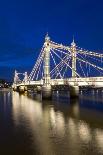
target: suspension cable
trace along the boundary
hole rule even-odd
[[[37,65],[33,74],[32,81],[34,79],[36,72],[37,71],[40,64],[44,57],[44,52],[39,62],[38,61],[38,65]]]
[[[89,51],[85,51],[81,49],[77,51],[79,52],[77,53],[84,54],[93,56],[98,57],[102,58],[101,57],[103,58],[103,54],[96,53],[91,51],[87,52]]]
[[[78,61],[81,69],[83,73],[84,77],[86,77],[85,73],[82,66],[80,61]]]
[[[51,52],[50,53],[50,54],[52,58],[55,65],[56,67],[57,65],[53,56]],[[61,74],[57,66],[57,70],[60,76],[60,78],[62,78]]]
[[[86,55],[86,54],[85,52],[85,56],[87,56],[91,58],[92,59],[96,60],[97,61],[101,62],[101,60],[94,58],[96,57],[91,57],[92,56],[90,55]],[[79,52],[78,52],[78,54],[83,54]],[[102,57],[101,58],[102,60]]]
[[[103,71],[103,68],[99,67],[98,67],[95,65],[87,61],[85,61],[79,58],[76,58],[79,60],[90,65],[96,69],[99,69]]]
[[[50,44],[52,48],[57,48],[69,51],[71,52],[70,49],[71,51],[71,47],[67,46],[65,46],[62,44],[58,44],[52,41],[50,41]]]
[[[43,58],[41,62],[42,63],[40,63],[37,75],[36,80],[37,80],[40,72],[41,66],[43,62]]]
[[[86,60],[80,55],[80,57],[82,57],[82,59],[79,60],[83,62],[86,63],[86,66],[88,64],[95,68],[97,71],[99,71],[101,74],[103,74],[100,70],[103,70],[103,68],[100,67],[97,67],[97,66],[89,62]],[[79,59],[78,56],[77,59]],[[99,69],[101,69],[99,70]],[[82,60],[83,59],[83,60]]]
[[[54,50],[58,51],[59,52],[64,54],[67,54],[67,52],[62,51],[60,49],[54,48]],[[71,54],[71,53],[70,53]],[[71,56],[71,55],[70,56]]]
[[[60,65],[59,65],[59,68],[60,68],[60,73],[64,67],[65,65],[62,60],[62,63],[59,63]],[[52,74],[52,77],[55,75],[55,72],[54,72],[54,74]],[[58,73],[57,76],[55,78],[57,78],[58,75]],[[67,61],[68,59],[64,61]],[[55,69],[55,68],[54,69]],[[54,70],[55,71],[55,70]]]
[[[63,59],[61,59],[61,57],[54,51],[52,52],[54,52],[56,56],[62,60],[63,60],[64,63],[72,70],[73,70],[71,66],[66,63]],[[80,75],[75,71],[73,71],[77,74],[76,75],[80,77]]]
[[[68,66],[66,65],[65,71],[64,71],[63,76],[63,78],[65,74],[67,70],[67,68]],[[69,63],[71,59],[70,58],[71,58],[70,56],[68,60],[67,63]]]
[[[62,65],[63,64],[63,60],[69,56],[70,57],[69,55],[65,55],[64,57],[59,64],[56,66],[55,67],[50,73],[50,74],[55,71],[56,68],[60,66],[59,65]],[[50,50],[53,51],[53,49]]]
[[[40,53],[34,66],[29,76],[30,80],[31,78],[31,77],[33,74],[38,64],[38,62],[39,62],[44,51],[44,44],[43,46]]]

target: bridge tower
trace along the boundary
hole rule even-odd
[[[15,69],[14,76],[14,82],[12,87],[15,92],[17,90],[17,86],[16,85],[19,79],[17,71]]]
[[[45,85],[49,85],[50,83],[50,45],[49,40],[50,42],[50,36],[49,38],[48,33],[45,38],[45,43],[44,44],[45,48],[44,49],[45,53],[44,60],[44,83]]]
[[[79,95],[79,87],[76,82],[75,80],[77,76],[76,73],[76,45],[74,41],[74,37],[73,39],[73,42],[71,44],[72,58],[72,78],[74,79],[74,83],[71,87],[70,85],[70,97],[78,97]]]
[[[25,83],[28,82],[28,75],[26,71],[23,75],[24,75],[24,81]]]
[[[16,84],[17,83],[19,79],[17,71],[15,69],[14,78],[14,84]]]
[[[51,96],[51,89],[50,78],[51,80],[50,75],[50,36],[49,38],[48,33],[45,38],[45,40],[44,47],[45,45],[44,49],[45,53],[44,58],[44,76],[43,80],[42,93],[42,97],[45,98],[50,98]]]
[[[72,78],[75,78],[76,76],[76,45],[74,41],[74,37],[73,39],[73,42],[71,44],[72,58]]]

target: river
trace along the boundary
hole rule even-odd
[[[102,155],[103,153],[103,92],[100,90],[96,91],[92,90],[88,91],[80,91],[80,95],[79,99],[69,99],[69,93],[63,92],[57,92],[53,93],[53,97],[51,101],[46,100],[42,101],[41,96],[36,94],[31,93],[22,95],[16,92],[12,92],[11,90],[4,89],[0,91],[0,155]]]

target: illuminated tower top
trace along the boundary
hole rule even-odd
[[[73,38],[73,42],[72,40],[71,46],[75,47],[76,45],[75,41],[74,40],[74,36]]]
[[[45,37],[45,41],[48,42],[50,39],[49,34],[48,36],[48,32]]]

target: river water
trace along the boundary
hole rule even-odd
[[[42,101],[40,95],[32,94],[34,93],[29,94],[21,95],[19,93],[4,89],[0,91],[0,155],[102,155],[103,153],[103,92],[99,90],[97,91],[92,90],[90,91],[81,91],[79,99],[71,100],[69,98],[69,93],[63,92],[57,92],[53,93],[53,97],[51,101]]]

